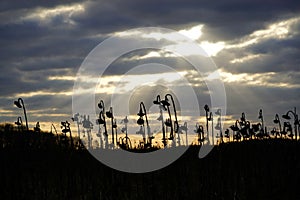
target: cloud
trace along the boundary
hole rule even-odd
[[[19,96],[23,96],[31,109],[33,120],[43,119],[48,120],[54,119],[63,120],[67,114],[71,115],[71,100],[70,93],[73,87],[73,78],[85,57],[95,46],[108,37],[117,33],[125,35],[124,31],[133,28],[147,26],[160,26],[177,30],[199,43],[215,61],[220,70],[220,74],[225,83],[228,100],[228,113],[235,118],[242,109],[249,114],[249,118],[257,119],[253,110],[263,106],[267,113],[276,112],[283,112],[293,106],[299,106],[299,71],[300,23],[299,19],[300,3],[295,0],[280,1],[236,0],[223,1],[193,0],[141,1],[137,0],[127,1],[118,0],[114,1],[38,1],[34,0],[26,1],[0,1],[0,42],[1,46],[0,63],[2,73],[0,73],[0,89],[1,93],[0,104],[0,121],[13,120],[13,115],[21,114],[12,107],[12,100]],[[203,80],[190,72],[191,66],[183,59],[175,56],[169,52],[150,50],[131,52],[114,62],[104,74],[107,78],[122,75],[134,66],[151,62],[165,64],[181,72],[186,71],[185,75],[195,88],[202,91],[198,96],[203,104],[210,101],[208,92]],[[166,38],[160,41],[167,45],[171,45]],[[116,83],[107,81],[106,87]],[[43,115],[43,111],[49,113],[48,117]],[[58,109],[53,112],[49,107]],[[179,82],[173,82],[180,86]],[[136,41],[142,43],[146,41]]]
[[[299,50],[299,29],[300,20],[299,15],[288,19],[278,21],[271,24],[262,29],[257,30],[247,36],[242,37],[226,43],[224,48],[215,59],[217,65],[233,73],[250,73],[273,72],[279,72],[298,71],[299,58],[296,55],[300,53]]]
[[[75,23],[72,19],[71,21],[72,16],[85,11],[84,6],[81,4],[72,4],[70,5],[60,5],[56,7],[52,8],[36,8],[29,13],[25,16],[20,19],[20,21],[36,21],[42,23],[49,23],[54,20],[61,18],[63,23],[74,25]]]
[[[298,72],[291,72],[277,73],[273,72],[261,73],[249,74],[245,73],[235,74],[230,73],[221,71],[221,75],[222,79],[225,83],[235,83],[239,85],[246,85],[250,86],[252,85],[269,88],[275,87],[276,88],[300,88],[300,82],[298,81],[300,77],[300,73]]]

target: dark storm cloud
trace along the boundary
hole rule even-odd
[[[96,45],[99,40],[77,36],[73,31],[69,30],[53,30],[48,27],[43,28],[31,22],[32,23],[28,23],[19,25],[0,26],[1,35],[1,39],[0,43],[3,50],[0,56],[6,59],[3,61],[13,61],[23,59],[31,59],[37,57],[61,56],[70,57],[78,56],[79,57],[83,57]]]
[[[254,59],[249,60],[242,63],[229,63],[228,57],[226,58],[227,60],[225,61],[225,56],[219,56],[218,60],[223,60],[221,61],[217,61],[217,65],[224,68],[227,71],[229,71],[233,73],[252,73],[275,72],[283,72],[298,71],[299,69],[299,64],[300,60],[298,54],[299,56],[300,51],[298,50],[283,47],[276,52],[277,53],[271,54],[269,53],[260,55],[260,56]],[[231,58],[235,60],[235,57]]]
[[[195,24],[204,23],[206,26],[203,30],[205,34],[205,38],[213,40],[228,40],[248,34],[257,29],[261,28],[268,23],[275,20],[286,17],[291,14],[299,12],[300,4],[296,0],[284,1],[253,1],[249,0],[245,1],[234,0],[226,1],[197,1],[193,0],[181,1],[172,1],[174,0],[160,1],[156,0],[152,1],[122,1],[120,0],[103,3],[89,2],[85,13],[79,15],[77,20],[85,28],[90,28],[95,29],[98,25],[107,27],[107,31],[123,30],[123,28],[127,29],[133,26],[160,26],[178,29],[184,27],[188,24]],[[97,16],[95,19],[93,16]]]
[[[164,65],[169,66],[173,69],[179,71],[185,70],[193,68],[190,63],[189,63],[181,57],[165,57],[155,56],[142,59],[137,59],[137,58],[145,56],[150,53],[153,52],[158,52],[158,53],[163,55],[163,54],[160,50],[154,49],[149,49],[145,50],[140,50],[132,52],[121,57],[114,62],[106,69],[105,74],[106,75],[121,75],[125,73],[134,67],[149,63],[158,63]],[[158,71],[154,69],[151,73],[162,73],[162,71]]]
[[[248,45],[244,47],[235,47],[227,49],[222,50],[214,59],[218,66],[224,68],[224,69],[233,73],[250,73],[273,72],[285,72],[298,71],[300,61],[299,57],[300,51],[300,28],[299,30],[300,21],[299,14],[298,18],[295,22],[288,26],[288,33],[282,37],[276,36],[276,30],[273,31],[274,36],[269,36],[265,38],[263,36],[259,37],[255,37],[259,41],[252,44]],[[246,58],[246,56],[256,55],[257,57],[242,62],[238,62],[232,63],[233,60]],[[241,41],[234,41],[237,45],[245,40],[249,40],[254,38],[245,36]],[[265,27],[263,30],[269,27]],[[232,41],[231,44],[235,44]]]
[[[15,96],[20,93],[38,92],[40,91],[44,92],[59,93],[68,92],[72,89],[73,83],[74,85],[73,81],[55,80],[50,81],[44,80],[37,80],[31,79],[28,81],[18,81],[18,79],[14,79],[16,83],[10,85],[6,85],[0,86],[2,96],[12,97]],[[5,81],[5,80],[6,79],[2,80]]]

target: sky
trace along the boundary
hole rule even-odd
[[[98,44],[111,36],[118,35],[126,35],[126,31],[133,28],[148,27],[161,27],[175,30],[199,44],[213,60],[224,84],[227,98],[227,112],[225,124],[231,124],[245,112],[248,119],[253,122],[258,121],[258,112],[262,107],[267,125],[273,126],[272,121],[276,113],[283,114],[296,106],[299,110],[300,84],[300,2],[295,0],[268,0],[264,1],[252,0],[232,0],[222,1],[192,0],[178,1],[180,0],[152,1],[137,0],[125,1],[118,0],[102,1],[43,1],[31,0],[27,1],[5,0],[0,2],[0,65],[2,73],[0,73],[0,123],[8,123],[16,121],[17,116],[22,116],[22,110],[13,106],[13,101],[20,97],[24,99],[31,129],[36,122],[40,121],[42,128],[48,130],[52,122],[58,127],[60,121],[71,120],[72,114],[72,98],[74,82],[77,72],[85,58]],[[153,62],[176,66],[181,75],[189,80],[197,91],[203,91],[203,94],[197,94],[201,100],[200,107],[202,117],[204,113],[203,105],[210,104],[209,96],[201,79],[192,71],[181,69],[188,65],[184,60],[171,54],[150,49],[148,50],[129,53],[113,63],[101,80],[109,85],[120,86],[118,80],[128,70],[128,66]],[[105,99],[107,95],[112,93],[113,88],[108,87],[100,89],[99,98]],[[149,87],[147,91],[154,93],[160,89]],[[138,109],[138,101],[134,100],[133,105]],[[125,84],[131,81],[126,79]]]

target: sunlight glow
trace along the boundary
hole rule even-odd
[[[61,15],[66,17],[65,21],[64,22],[72,24],[75,22],[70,19],[72,16],[73,15],[77,13],[81,13],[85,11],[85,9],[83,5],[81,4],[73,4],[71,5],[63,5],[52,8],[37,8],[35,9],[22,19],[29,20],[36,20],[44,22],[46,22],[53,18]]]
[[[174,54],[171,52],[167,52],[162,50],[159,50],[155,51],[151,51],[144,55],[140,56],[141,55],[136,55],[129,57],[122,58],[123,61],[131,61],[147,59],[152,58],[158,58],[163,57],[168,58],[172,57],[176,57],[178,56]]]
[[[161,53],[160,53],[156,51],[152,51],[147,54],[143,56],[139,57],[139,59],[145,59],[155,57],[161,57]]]
[[[96,93],[101,94],[101,93],[112,94],[116,92],[126,93],[134,89],[135,88],[140,86],[140,83],[144,82],[144,80],[147,80],[147,84],[154,83],[162,82],[164,84],[171,84],[175,81],[179,80],[178,75],[183,76],[188,72],[166,72],[168,73],[150,74],[139,74],[135,75],[117,76],[107,76],[101,77],[100,82],[96,89]]]
[[[198,52],[193,51],[190,47],[190,38],[191,40],[195,41],[200,39],[202,35],[202,28],[205,26],[202,24],[191,27],[190,29],[184,29],[177,31],[189,39],[184,39],[177,34],[171,33],[165,34],[167,33],[154,32],[146,33],[142,33],[138,31],[129,31],[119,32],[115,33],[116,36],[121,37],[133,37],[136,35],[142,35],[142,37],[146,39],[165,40],[172,41],[172,44],[167,44],[166,42],[166,46],[177,51],[184,52],[181,56],[185,56],[198,55],[203,53],[196,51]],[[203,41],[198,43],[206,53],[209,56],[215,56],[225,47],[225,43],[221,41],[213,43],[208,41]],[[144,56],[136,57],[131,58],[131,60],[136,59],[145,59],[151,57],[173,57],[179,55],[169,54],[165,54],[161,52],[150,52],[149,54]]]
[[[191,38],[192,40],[196,40],[200,38],[202,36],[202,32],[201,30],[203,27],[203,25],[199,25],[195,26],[189,29],[184,29],[179,31],[179,33],[180,33],[186,36],[187,37]]]
[[[142,34],[140,31],[132,31],[128,30],[130,31],[123,31],[114,33],[113,35],[119,37],[125,37],[137,35]]]
[[[202,41],[204,42],[201,42],[200,46],[204,49],[209,56],[216,56],[223,48],[224,50],[225,44],[224,42],[211,43],[207,41]]]
[[[5,109],[1,109],[0,107],[0,111],[1,115],[3,114],[12,113],[12,110]]]
[[[278,88],[300,88],[300,84],[294,83],[296,84],[293,84],[286,81],[289,80],[289,73],[282,74],[273,72],[257,73],[253,74],[249,73],[245,73],[233,74],[229,72],[226,72],[222,70],[218,70],[222,78],[223,82],[228,83],[233,83],[247,85],[260,86]]]
[[[254,55],[254,54],[250,55],[240,58],[237,58],[230,61],[230,63],[234,64],[235,63],[243,63],[250,60],[263,56],[259,54]]]
[[[12,98],[16,98],[21,96],[23,98],[31,97],[36,96],[49,96],[58,95],[71,96],[73,94],[72,90],[70,91],[55,92],[45,91],[36,91],[32,92],[20,93],[15,94]]]
[[[38,113],[33,115],[36,117],[61,117],[70,118],[70,115],[68,114],[54,113],[49,114],[48,112],[48,114],[42,113]]]
[[[49,75],[48,80],[64,80],[73,81],[77,78],[74,76],[50,76]]]
[[[294,17],[296,18],[292,18],[271,24],[265,29],[263,29],[255,31],[251,34],[250,35],[243,38],[240,43],[231,45],[226,45],[225,49],[236,48],[241,48],[257,43],[262,40],[274,38],[275,39],[282,39],[287,38],[291,33],[290,32],[291,26],[300,21],[300,17]]]

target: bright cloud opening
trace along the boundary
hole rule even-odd
[[[207,41],[201,42],[201,46],[209,56],[216,56],[223,48],[224,50],[225,44],[224,42],[211,43]]]
[[[52,8],[38,8],[34,9],[31,13],[24,17],[23,19],[28,20],[35,20],[44,22],[48,22],[52,19],[57,16],[63,16],[65,17],[65,21],[64,22],[72,24],[74,24],[74,20],[73,22],[70,18],[75,14],[84,12],[85,10],[84,6],[81,4],[74,4],[72,5],[67,5],[59,6]]]
[[[202,35],[202,31],[203,25],[199,25],[195,26],[191,28],[186,30],[186,29],[181,30],[178,32],[186,36],[187,37],[191,38],[192,40],[196,40],[200,38]]]
[[[258,73],[253,74],[249,73],[243,73],[235,74],[221,70],[217,70],[220,74],[222,81],[226,83],[232,83],[241,85],[260,86],[278,88],[300,88],[300,85],[296,83],[289,83],[288,81],[290,78],[290,73],[284,73],[286,74],[272,72]]]
[[[275,38],[276,39],[282,39],[286,38],[291,34],[290,31],[292,25],[300,21],[300,17],[297,17],[281,21],[270,25],[265,29],[255,31],[251,34],[250,35],[245,37],[246,38],[242,38],[240,43],[231,45],[226,45],[225,49],[236,48],[241,48],[257,43],[262,40],[267,39]]]
[[[234,64],[235,63],[243,63],[247,61],[249,61],[256,58],[263,56],[259,54],[255,54],[257,55],[249,55],[241,58],[237,58],[230,61],[230,63]]]

